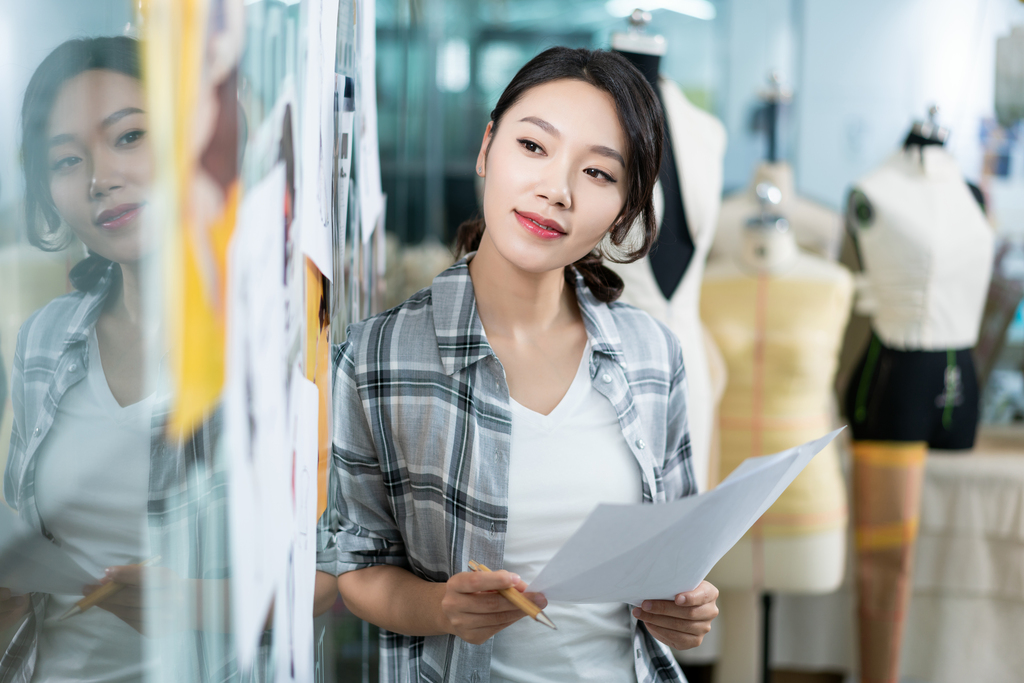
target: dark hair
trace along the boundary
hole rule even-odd
[[[61,220],[50,193],[50,171],[48,161],[48,129],[51,112],[61,88],[68,81],[88,70],[111,70],[137,79],[141,77],[137,41],[131,38],[120,36],[69,40],[54,49],[38,66],[27,86],[22,108],[22,157],[26,183],[25,217],[29,242],[45,251],[55,251],[68,247],[72,237],[61,229]],[[112,265],[111,261],[91,252],[88,257],[73,268],[69,275],[72,284],[80,291],[92,289]]]
[[[634,250],[613,256],[604,254],[597,248],[565,269],[565,277],[570,284],[574,283],[573,269],[579,272],[596,298],[607,303],[615,300],[621,295],[624,286],[620,277],[602,264],[604,258],[621,263],[633,262],[646,255],[655,241],[657,229],[653,204],[653,189],[659,175],[664,135],[664,123],[658,98],[644,76],[622,55],[609,51],[553,47],[539,54],[522,67],[503,92],[490,116],[492,124],[492,139],[505,113],[531,88],[556,80],[576,80],[588,83],[610,95],[614,100],[618,117],[626,138],[626,180],[628,188],[624,204],[610,232],[610,241],[617,247],[623,244],[634,223],[639,219],[643,229],[643,240]],[[458,230],[455,249],[459,257],[478,248],[485,228],[484,220],[478,217],[463,223]]]

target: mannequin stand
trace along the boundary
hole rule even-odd
[[[770,670],[771,636],[771,618],[772,594],[765,592],[762,596],[762,662],[761,683],[770,683],[771,675]]]

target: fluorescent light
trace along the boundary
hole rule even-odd
[[[704,20],[713,20],[716,16],[716,10],[713,4],[708,0],[608,0],[605,5],[606,11],[614,17],[628,17],[634,10],[639,9],[646,11],[666,10]]]
[[[470,52],[468,44],[464,39],[457,38],[449,40],[439,47],[436,78],[438,88],[443,91],[456,93],[465,91],[468,87],[470,79]]]

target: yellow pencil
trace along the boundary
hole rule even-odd
[[[58,619],[63,620],[86,610],[107,599],[118,592],[126,586],[115,581],[105,584],[89,595],[80,600]],[[159,555],[143,561],[134,566],[143,567],[149,565],[160,560],[161,558]]]
[[[508,600],[515,606],[537,621],[553,629],[557,630],[554,624],[543,612],[538,606],[513,587],[499,590],[500,594]],[[478,572],[492,572],[489,568],[477,562],[470,560],[469,565],[472,570]]]

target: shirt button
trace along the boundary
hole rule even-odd
[[[37,427],[36,429],[35,427],[33,434],[36,436],[40,435],[41,429]]]
[[[493,533],[495,532],[496,525],[492,522],[490,525],[490,532]]]
[[[77,370],[78,366],[78,365],[74,363],[70,365],[69,370],[70,372],[74,372]]]
[[[636,657],[638,657],[638,658],[642,656],[641,654],[641,650],[638,648],[636,651]]]
[[[602,381],[607,384],[607,383],[611,383],[612,379],[610,375],[606,373],[602,375]]]
[[[637,438],[636,443],[637,448],[641,450],[645,449],[646,444],[645,443],[643,439],[638,439]]]

